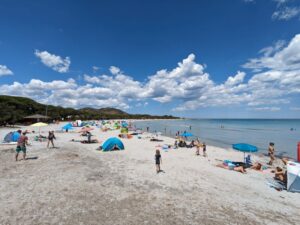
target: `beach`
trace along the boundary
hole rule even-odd
[[[150,142],[151,133],[143,133],[140,140],[135,136],[130,139],[122,139],[126,150],[121,151],[103,152],[95,149],[101,144],[83,144],[79,142],[71,142],[72,138],[86,140],[86,137],[80,137],[77,131],[65,133],[55,132],[56,138],[55,143],[58,148],[46,149],[47,142],[33,141],[34,134],[28,134],[31,145],[28,149],[27,160],[14,162],[15,146],[4,145],[0,146],[0,224],[142,224],[300,224],[300,193],[292,193],[285,191],[277,191],[267,185],[266,179],[274,176],[268,171],[262,172],[248,169],[246,174],[215,167],[223,160],[228,159],[236,161],[243,161],[243,153],[208,145],[207,150],[208,157],[196,156],[195,149],[180,148],[161,151],[163,172],[157,174],[155,170],[154,155],[158,145],[166,144],[171,145],[175,142],[172,137],[158,136],[164,142]],[[116,130],[104,132],[96,128],[90,132],[103,143],[107,138],[117,136],[120,131]],[[64,125],[62,123],[41,128],[42,135],[47,135],[47,131],[52,130],[57,131]],[[266,164],[268,158],[256,155],[251,159]],[[0,138],[10,131],[15,129],[4,128],[0,130]],[[278,159],[274,165],[281,165]],[[31,129],[30,126],[22,129]]]

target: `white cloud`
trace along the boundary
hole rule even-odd
[[[155,75],[148,77],[147,83],[144,87],[144,96],[150,97],[157,101],[162,102],[169,102],[175,99],[180,100],[184,100],[197,97],[203,93],[207,89],[213,85],[213,81],[209,79],[209,74],[204,72],[204,66],[193,61],[195,60],[195,54],[190,54],[188,57],[178,64],[178,66],[171,71],[163,70],[158,71]]]
[[[124,109],[128,109],[131,105],[139,107],[147,105],[148,99],[162,103],[173,102],[173,105],[177,105],[174,110],[183,111],[206,107],[243,105],[255,111],[279,111],[282,104],[289,104],[295,96],[299,96],[300,92],[300,35],[296,35],[290,42],[284,45],[284,41],[277,42],[272,46],[267,47],[260,51],[261,56],[250,60],[243,66],[257,72],[246,80],[246,73],[242,71],[237,71],[235,75],[230,76],[223,82],[217,83],[211,79],[209,74],[205,70],[205,66],[196,62],[195,54],[191,54],[180,62],[172,69],[162,69],[150,76],[143,82],[135,80],[132,76],[124,74],[118,67],[110,67],[110,75],[105,74],[94,76],[86,74],[82,75],[86,84],[80,85],[74,80],[70,79],[66,81],[58,80],[49,82],[33,79],[27,83],[23,84],[16,82],[10,85],[4,85],[0,86],[0,94],[18,95],[32,97],[36,100],[58,105],[76,107],[103,107],[110,106]]]
[[[286,47],[282,49],[283,45],[279,48],[275,49],[277,47],[273,47],[272,51],[272,55],[269,50],[269,52],[263,56],[259,58],[250,59],[247,63],[242,66],[245,68],[252,69],[255,71],[261,71],[264,69],[268,69],[281,71],[285,71],[296,70],[300,69],[300,34],[297,34],[290,42]]]
[[[48,67],[60,73],[65,73],[69,71],[69,67],[71,63],[70,59],[69,57],[63,58],[60,56],[55,55],[50,53],[46,51],[43,51],[35,50],[35,55],[39,58],[40,58],[42,63]]]
[[[279,9],[272,14],[272,19],[277,20],[284,20],[286,21],[291,19],[300,15],[300,7],[284,7]]]
[[[234,86],[234,85],[242,83],[246,74],[245,72],[238,71],[238,72],[235,76],[231,77],[233,76],[228,77],[227,82],[226,80],[225,85],[230,86]]]
[[[292,0],[272,0],[277,3],[277,7],[281,7],[280,6],[287,3],[291,1]]]
[[[110,69],[109,69],[112,74],[115,75],[119,74],[121,72],[119,68],[114,66],[111,66]]]
[[[273,46],[269,46],[264,48],[259,51],[259,53],[263,53],[265,57],[271,56],[273,54],[278,51],[282,49],[286,43],[286,41],[282,40],[278,40]]]
[[[274,112],[282,110],[279,108],[281,107],[259,107],[257,108],[252,108],[252,110],[257,111],[265,111]]]
[[[3,76],[9,75],[13,75],[13,72],[5,65],[0,65],[0,77]]]
[[[92,68],[94,72],[97,72],[100,68],[96,66],[93,66]]]

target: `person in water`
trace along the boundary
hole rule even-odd
[[[162,160],[161,155],[159,150],[157,148],[155,156],[156,171],[158,174],[161,170],[160,164],[161,165],[162,164]]]
[[[270,142],[272,143],[269,143],[268,154],[270,156],[270,160],[268,164],[271,165],[272,165],[274,160],[275,160],[275,150],[274,143]]]

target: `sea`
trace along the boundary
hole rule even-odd
[[[149,132],[159,132],[163,135],[174,137],[177,131],[182,132],[191,132],[194,136],[188,139],[198,138],[207,144],[228,149],[232,148],[232,144],[239,143],[247,143],[258,147],[258,154],[267,154],[267,150],[270,142],[275,143],[275,147],[276,155],[281,157],[286,156],[291,157],[295,159],[297,156],[297,145],[300,140],[300,119],[182,119],[178,120],[164,120],[142,121],[135,122],[135,126],[145,131],[149,127]]]

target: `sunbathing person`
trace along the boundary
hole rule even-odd
[[[232,163],[228,163],[224,162],[222,164],[218,164],[217,167],[223,168],[225,169],[232,170],[243,173],[246,173],[246,171],[243,166],[238,166]]]
[[[89,141],[85,140],[79,141],[84,144],[88,144],[99,143],[99,141],[95,139]]]
[[[262,164],[258,162],[255,163],[249,168],[260,171],[262,168]]]
[[[164,141],[156,138],[151,137],[153,138],[150,139],[150,141],[158,142],[162,142]]]
[[[187,148],[192,148],[196,145],[195,144],[193,139],[189,145],[186,145]]]
[[[185,141],[184,140],[180,140],[178,144],[179,147],[186,147],[187,146]]]

